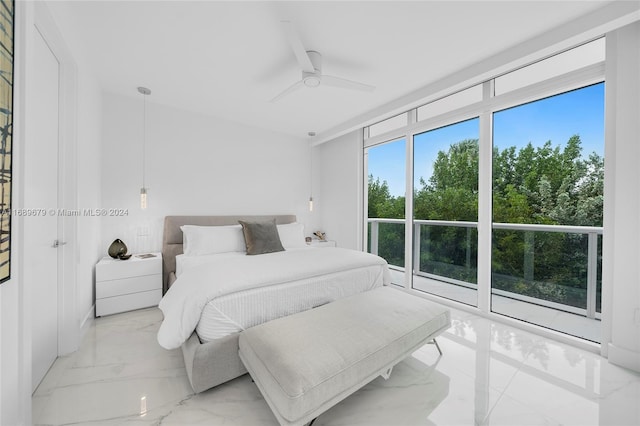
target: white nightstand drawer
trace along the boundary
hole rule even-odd
[[[128,260],[119,260],[106,257],[100,260],[96,266],[96,282],[95,286],[96,302],[96,317],[143,308],[157,305],[162,297],[162,254],[154,253],[156,257],[142,258],[135,255]]]
[[[96,266],[96,281],[114,280],[124,278],[156,274],[162,271],[162,257],[158,256],[146,259],[141,259],[134,256],[127,260],[123,260],[107,258],[102,259]]]
[[[320,240],[314,239],[309,244],[310,246],[318,248],[322,248],[337,247],[336,241],[332,240]]]
[[[154,275],[149,275],[105,281],[98,281],[96,285],[96,298],[98,299],[152,290],[155,290],[162,287],[162,277],[159,273]]]
[[[96,300],[96,316],[101,316],[148,307],[157,306],[162,297],[162,289],[147,291],[143,292],[105,298]]]

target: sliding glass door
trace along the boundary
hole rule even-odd
[[[391,266],[394,284],[474,306],[486,313],[500,314],[593,341],[600,342],[602,231],[604,172],[604,39],[600,39],[444,96],[363,129],[367,200],[367,249],[385,258]]]
[[[604,83],[600,83],[493,113],[493,192],[492,311],[594,341],[599,341],[600,331],[601,257],[604,173]]]
[[[477,250],[478,244],[477,223],[478,215],[479,119],[468,120],[414,135],[414,206],[413,235],[414,268],[413,288],[475,306],[477,305]]]
[[[405,274],[405,218],[406,166],[406,144],[405,139],[399,139],[370,147],[365,150],[365,161],[367,176],[367,246],[368,252],[376,254],[386,259],[390,266],[393,284],[404,286]]]

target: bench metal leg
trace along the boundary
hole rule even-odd
[[[440,356],[444,355],[440,347],[435,338],[433,340],[428,343],[433,344],[436,346],[436,347],[438,351]]]
[[[389,368],[386,371],[381,374],[381,378],[382,377],[386,380],[388,380],[390,377],[391,373],[393,369],[393,366]]]

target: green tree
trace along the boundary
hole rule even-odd
[[[563,148],[553,146],[549,140],[543,146],[535,148],[530,143],[518,151],[513,146],[502,151],[494,148],[494,159],[493,218],[495,222],[593,226],[602,226],[604,159],[593,152],[586,160],[581,156],[582,149],[579,135],[573,135]],[[583,234],[557,233],[510,231],[494,231],[494,247],[492,255],[492,269],[494,273],[494,287],[584,308],[588,240]],[[535,259],[535,269],[525,272],[525,252],[532,252]]]
[[[596,226],[602,226],[604,171],[604,159],[594,153],[583,159],[580,135],[573,135],[563,147],[553,146],[550,140],[536,148],[530,143],[518,150],[515,146],[493,150],[493,222]],[[535,232],[527,236],[524,231],[494,231],[493,240],[492,268],[494,275],[494,287],[578,306],[584,303],[583,290],[586,274],[587,239],[581,234]],[[427,181],[421,177],[414,191],[414,218],[423,220],[476,221],[478,216],[478,175],[479,161],[478,140],[468,139],[453,144],[445,151],[439,151],[433,165],[433,172]],[[477,256],[477,231],[459,227],[422,225],[420,270],[475,283],[475,264]],[[404,218],[404,198],[390,195],[387,183],[369,175],[369,217],[386,218]],[[404,256],[404,227],[396,224],[387,224],[379,229],[379,253],[392,263],[402,265]],[[525,272],[524,252],[533,252],[535,259],[535,271]]]
[[[414,214],[417,219],[430,220],[450,220],[473,221],[477,220],[478,180],[478,166],[479,162],[478,139],[467,139],[450,146],[447,152],[442,151],[438,153],[433,165],[433,172],[428,184],[421,177],[419,181],[421,186],[414,192]]]
[[[468,139],[451,145],[447,152],[440,151],[437,156],[433,166],[433,173],[429,180],[431,191],[439,191],[453,188],[458,189],[464,189],[477,194],[478,190],[478,170],[479,162],[478,139]]]
[[[370,174],[368,177],[368,218],[375,218],[384,217],[379,213],[384,210],[383,205],[389,202],[392,198],[389,191],[388,185],[386,181],[381,182],[379,178],[375,178]]]
[[[373,175],[368,175],[368,210],[369,218],[404,219],[405,197],[395,197],[391,195],[386,180],[381,182],[379,178],[374,179]],[[400,224],[379,223],[378,226],[379,237],[378,238],[378,253],[383,257],[391,264],[403,266],[404,262],[404,227]]]

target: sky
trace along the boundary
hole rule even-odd
[[[493,135],[494,146],[501,150],[513,146],[521,148],[530,142],[537,148],[550,140],[553,147],[560,146],[561,151],[571,136],[578,134],[582,142],[582,155],[586,159],[592,151],[604,157],[604,82],[494,113]],[[428,181],[438,151],[447,149],[452,144],[468,138],[477,139],[479,135],[479,121],[477,118],[423,133],[414,137],[415,183],[422,177]],[[387,181],[392,196],[405,195],[405,155],[406,144],[405,139],[369,148],[368,153],[368,173]]]

